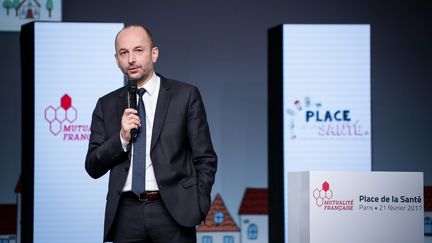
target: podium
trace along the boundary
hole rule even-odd
[[[388,242],[395,243],[417,243],[424,242],[424,232],[423,217],[424,213],[423,190],[423,172],[319,172],[312,171],[310,172],[288,172],[288,243],[295,243],[380,243]]]

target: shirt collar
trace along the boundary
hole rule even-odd
[[[160,78],[153,72],[152,77],[142,86],[137,88],[144,88],[149,95],[152,96],[156,89],[158,82],[160,82]]]

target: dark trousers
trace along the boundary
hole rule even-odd
[[[195,227],[184,227],[175,222],[164,205],[162,199],[141,202],[136,199],[121,196],[119,205],[116,216],[114,227],[114,243],[196,243],[196,231]]]

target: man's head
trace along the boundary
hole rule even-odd
[[[139,87],[150,79],[154,70],[153,66],[156,62],[158,57],[158,48],[154,44],[150,31],[146,27],[139,25],[131,25],[122,29],[117,35],[115,41],[115,49],[116,51],[115,55],[116,61],[121,70],[129,80],[137,80]]]

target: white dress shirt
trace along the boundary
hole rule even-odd
[[[146,83],[142,86],[137,88],[143,88],[147,91],[143,95],[143,100],[145,109],[146,117],[145,121],[146,129],[146,149],[145,184],[145,191],[159,191],[159,189],[155,177],[151,159],[150,154],[151,139],[152,139],[153,124],[160,87],[160,78],[153,72],[152,78]],[[131,191],[132,181],[133,159],[133,143],[131,149],[131,162],[125,184],[123,188],[123,192]],[[129,141],[124,140],[120,135],[121,143],[122,141],[123,150],[126,151],[129,144]],[[137,93],[137,102],[139,102],[139,98]],[[144,126],[143,121],[141,121],[141,126]]]

